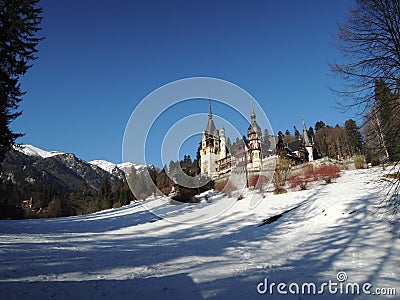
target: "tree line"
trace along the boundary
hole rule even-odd
[[[89,187],[86,181],[78,190],[70,191],[55,188],[54,186],[48,186],[34,183],[22,186],[9,180],[0,183],[0,219],[10,218],[14,219],[29,218],[54,217],[63,217],[93,213],[104,209],[117,208],[130,203],[136,200],[143,200],[152,194],[156,194],[160,195],[159,190],[164,194],[170,193],[173,183],[173,178],[178,175],[179,167],[187,176],[197,176],[200,172],[198,159],[192,160],[189,155],[185,155],[182,161],[171,161],[168,169],[166,166],[161,170],[151,165],[147,166],[145,170],[137,170],[133,166],[129,173],[129,176],[120,180],[118,184],[112,184],[109,176],[104,177],[100,185],[96,191]],[[203,186],[200,191],[210,188],[210,186]],[[131,189],[135,191],[134,195]],[[181,182],[179,178],[177,182]]]
[[[354,155],[365,154],[364,139],[362,135],[361,127],[357,125],[353,119],[349,119],[341,126],[337,124],[334,126],[328,125],[321,121],[316,122],[314,128],[310,126],[306,133],[314,144],[317,154],[318,154],[316,158],[327,157],[334,158],[339,160],[353,157]],[[281,130],[277,135],[282,137],[285,144],[288,144],[296,140],[301,140],[303,137],[294,125],[294,130],[293,134],[287,129],[284,134]]]

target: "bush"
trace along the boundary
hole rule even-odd
[[[163,195],[167,195],[171,192],[172,188],[170,187],[164,187],[160,189],[160,191]]]
[[[280,194],[285,193],[287,192],[285,188],[284,187],[286,182],[289,177],[290,179],[291,167],[291,162],[286,156],[286,155],[285,151],[282,151],[275,167],[275,171],[273,175],[274,194]]]
[[[371,160],[371,166],[375,167],[373,166],[379,166],[380,165],[380,161],[377,159],[375,158]]]
[[[219,192],[221,192],[224,188],[226,185],[228,181],[226,180],[222,181],[220,181],[215,183],[215,190]]]
[[[191,202],[193,201],[193,197],[196,195],[196,191],[192,189],[184,188],[180,188],[176,195],[172,196],[171,199],[177,201],[181,203],[186,203]]]
[[[139,198],[140,200],[144,200],[150,196],[145,193],[140,193]]]
[[[338,178],[340,175],[340,169],[338,166],[334,165],[327,165],[329,166],[324,166],[319,168],[314,171],[314,175],[320,180],[323,180],[328,184],[332,182],[332,180]]]
[[[112,207],[114,208],[118,208],[122,207],[122,206],[121,202],[118,202],[114,203]]]
[[[249,186],[253,187],[257,189],[262,190],[263,185],[267,182],[267,177],[263,175],[254,175],[250,177],[249,182]]]
[[[280,194],[288,193],[287,192],[287,191],[284,187],[280,186],[279,187],[275,187],[274,191],[273,191],[275,195]]]
[[[190,203],[195,204],[200,203],[200,201],[201,201],[199,197],[193,196],[191,200],[190,199]]]
[[[225,186],[222,191],[226,196],[231,197],[233,192],[238,189],[237,188],[231,181],[228,181],[226,185]]]
[[[217,191],[224,193],[226,196],[231,197],[233,192],[236,190],[237,190],[237,188],[232,182],[228,180],[223,180],[225,181],[220,181],[216,183],[214,189]]]
[[[308,183],[313,181],[315,177],[313,176],[312,172],[307,172],[306,174],[302,175],[296,175],[289,178],[289,183],[291,188],[295,188],[295,187],[299,186],[301,190],[306,190]]]
[[[354,165],[356,169],[364,169],[366,164],[365,157],[366,156],[360,155],[355,155],[354,157],[353,155]]]

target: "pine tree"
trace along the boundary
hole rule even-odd
[[[105,176],[102,182],[96,198],[100,209],[108,209],[112,207],[112,188],[110,182],[109,176]]]
[[[314,138],[314,131],[313,127],[310,126],[307,132],[309,137],[313,140]]]
[[[294,132],[295,140],[300,140],[301,138],[300,132],[299,131],[296,127],[295,125],[294,128]]]
[[[326,126],[324,122],[322,121],[318,121],[317,123],[316,121],[315,128],[315,132],[318,132],[318,130],[324,128]]]
[[[391,91],[387,84],[382,80],[378,80],[375,87],[375,97],[377,109],[378,117],[382,126],[383,137],[385,142],[386,147],[391,161],[395,161],[400,160],[400,128],[399,130],[400,123],[400,119],[399,115],[400,111],[400,97],[393,93]]]
[[[134,200],[134,197],[127,182],[127,180],[123,179],[125,180],[121,180],[118,187],[116,192],[117,196],[116,198],[121,205],[126,205],[130,203],[130,202]]]
[[[37,46],[41,39],[34,36],[40,29],[41,15],[42,9],[36,6],[40,0],[2,0],[0,3],[0,104],[0,162],[2,162],[6,154],[11,148],[15,141],[22,134],[12,132],[9,126],[14,119],[21,115],[22,111],[17,111],[19,104],[25,92],[21,90],[19,81],[20,77],[26,73],[31,66],[30,62],[36,58]]]
[[[350,156],[352,156],[358,153],[361,151],[363,138],[358,126],[357,126],[355,121],[352,119],[350,119],[345,122],[344,127],[349,148]]]

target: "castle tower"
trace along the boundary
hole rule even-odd
[[[259,125],[257,124],[256,120],[256,116],[254,110],[253,102],[251,100],[251,105],[252,111],[250,116],[251,118],[251,123],[249,127],[248,128],[248,149],[249,163],[250,163],[248,167],[251,169],[261,169],[261,162],[262,158],[261,147],[261,137],[262,139],[261,129]]]
[[[313,144],[310,140],[304,119],[303,117],[303,142],[306,149],[308,153],[308,161],[311,162],[314,160],[313,157]]]
[[[219,159],[223,159],[226,158],[227,154],[226,141],[225,130],[223,126],[221,126],[220,131],[220,155]]]
[[[216,162],[220,157],[221,148],[220,145],[220,139],[218,131],[215,126],[214,122],[212,118],[212,111],[211,102],[210,102],[208,118],[208,123],[205,131],[203,131],[202,138],[200,153],[201,165],[201,174],[212,177],[216,171]]]

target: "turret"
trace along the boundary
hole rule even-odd
[[[220,158],[218,159],[222,159],[226,158],[227,154],[226,147],[226,143],[225,130],[223,126],[221,126],[220,131]]]
[[[303,142],[306,149],[308,153],[308,161],[311,162],[313,161],[313,143],[312,143],[308,134],[308,133],[304,119],[303,117]]]

